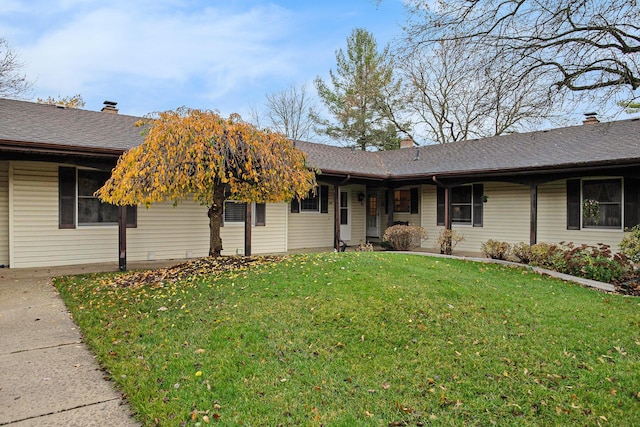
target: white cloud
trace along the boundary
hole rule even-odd
[[[21,47],[21,55],[29,65],[29,72],[37,81],[37,86],[48,93],[64,95],[81,92],[94,85],[115,78],[114,85],[126,85],[128,80],[135,81],[137,85],[186,87],[192,79],[204,86],[197,89],[201,96],[204,92],[211,97],[219,97],[255,79],[286,74],[294,55],[291,51],[275,48],[276,43],[291,36],[287,25],[291,20],[290,12],[271,4],[241,11],[211,7],[188,11],[172,9],[169,14],[164,7],[154,8],[135,2],[126,2],[127,7],[112,3],[96,2],[95,7],[65,15],[68,21],[52,26],[32,44]],[[65,0],[65,8],[73,6],[74,0]]]

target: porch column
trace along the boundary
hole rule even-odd
[[[119,252],[119,271],[126,271],[127,267],[126,256],[126,242],[127,206],[119,206],[118,212],[119,212],[118,218]]]
[[[387,226],[389,227],[393,226],[394,220],[394,211],[395,207],[394,196],[394,191],[393,187],[391,187],[387,189],[387,196],[386,198],[387,206],[386,206],[388,214],[388,219]]]
[[[252,203],[248,201],[245,205],[245,217],[244,250],[244,256],[251,256],[252,236],[251,237],[252,229]]]
[[[340,186],[337,182],[334,186],[334,249],[339,252],[341,250],[340,239],[341,241],[340,230]]]
[[[537,204],[538,188],[537,183],[533,182],[530,188],[530,245],[533,245],[537,243]]]
[[[450,230],[451,230],[452,226],[451,214],[450,209],[450,186],[449,188],[448,186],[444,188],[444,211],[445,229]]]

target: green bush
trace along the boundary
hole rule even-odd
[[[532,257],[532,250],[530,245],[524,242],[518,242],[512,246],[511,250],[511,254],[514,260],[521,263],[526,264],[530,264]]]
[[[635,263],[640,263],[640,225],[637,225],[632,228],[624,230],[630,233],[625,236],[622,240],[619,245],[620,251]]]
[[[383,236],[383,241],[389,244],[391,249],[401,251],[407,251],[420,246],[423,241],[427,239],[427,233],[425,229],[419,226],[399,225],[395,225],[386,229],[386,230]]]
[[[601,243],[595,246],[583,244],[575,247],[573,243],[563,244],[563,256],[564,264],[561,272],[584,278],[610,283],[616,283],[620,282],[629,276],[632,272],[632,267],[626,255],[620,253],[613,255],[609,246]]]
[[[558,271],[562,271],[564,262],[562,255],[562,250],[558,245],[541,242],[530,246],[530,264],[536,266],[550,269]]]
[[[508,260],[511,252],[511,245],[506,242],[502,242],[495,240],[491,239],[481,244],[481,251],[483,255],[489,258],[500,260]]]

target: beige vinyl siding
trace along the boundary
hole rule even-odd
[[[329,188],[328,209],[328,213],[310,212],[290,213],[290,204],[287,209],[288,215],[288,250],[312,248],[320,248],[333,247],[334,231],[334,187],[330,185]]]
[[[287,251],[287,221],[288,203],[280,203],[276,204],[266,204],[266,226],[254,226],[252,229],[252,254],[281,253]],[[244,253],[244,243],[242,247]]]
[[[351,240],[346,242],[349,246],[358,246],[361,242],[366,242],[366,204],[365,199],[361,201],[358,201],[358,194],[361,193],[366,196],[366,187],[362,185],[355,185],[346,187],[351,191]]]
[[[10,265],[15,268],[110,262],[118,263],[118,225],[79,226],[75,229],[58,229],[58,165],[32,162],[13,162],[12,199],[13,234]],[[127,261],[173,259],[207,256],[209,249],[209,222],[206,208],[193,201],[182,201],[175,208],[171,202],[152,205],[149,209],[138,207],[138,228],[127,228]],[[286,204],[267,205],[267,227],[253,227],[253,253],[286,252]],[[244,252],[244,223],[226,225],[221,231],[225,256]],[[2,193],[0,186],[0,210]]]
[[[5,266],[9,264],[9,181],[8,177],[9,169],[9,161],[0,161],[0,264]]]
[[[483,206],[483,227],[475,227],[468,225],[452,225],[452,229],[463,235],[465,240],[457,246],[455,250],[479,253],[483,242],[492,239],[514,243],[522,241],[529,243],[530,209],[530,187],[521,185],[508,183],[486,182],[484,186],[484,194],[488,196],[488,201]],[[429,240],[422,246],[429,247],[435,247],[440,230],[445,227],[436,227],[436,190],[435,186],[430,186],[423,194],[423,200],[427,199],[423,206],[427,212],[422,215],[425,224],[429,234]]]
[[[565,242],[572,242],[576,243],[594,245],[598,243],[608,244],[615,253],[618,249],[618,245],[624,236],[622,229],[618,230],[599,229],[566,230],[566,180],[560,180],[538,186],[538,242],[554,243]]]
[[[207,215],[207,208],[191,200],[182,201],[175,207],[169,202],[154,204],[150,208],[138,207],[138,215],[137,228],[127,228],[127,260],[134,261],[172,259],[180,259],[207,256],[209,249],[209,219]]]
[[[13,162],[12,193],[11,205],[13,222],[13,236],[10,251],[11,268],[49,266],[117,261],[118,257],[118,237],[117,226],[97,226],[58,230],[58,190],[57,165],[44,163],[28,162]]]
[[[266,204],[266,226],[252,226],[251,245],[252,255],[271,253],[281,253],[287,251],[286,230],[287,212],[288,206],[286,203]],[[223,255],[241,255],[245,253],[244,228],[244,222],[226,222],[224,226],[221,230],[221,234],[223,246]]]
[[[443,227],[437,226],[437,193],[436,186],[432,185],[425,185],[421,187],[420,196],[420,211],[421,225],[427,232],[427,239],[422,243],[422,247],[431,249],[436,247],[437,238],[440,231]]]

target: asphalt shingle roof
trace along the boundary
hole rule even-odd
[[[433,145],[382,152],[366,152],[322,144],[296,141],[296,146],[306,153],[311,166],[322,170],[366,177],[408,177],[421,175],[487,173],[499,171],[511,171],[640,162],[640,118],[621,121],[575,126],[543,131],[509,135],[440,145]],[[92,149],[126,150],[142,143],[141,129],[135,126],[138,117],[75,109],[68,109],[22,101],[0,99],[0,140],[29,144],[34,143],[75,148]]]
[[[0,140],[35,143],[74,147],[111,149],[123,151],[141,144],[143,140],[140,129],[134,125],[140,118],[126,115],[114,114],[71,108],[61,108],[57,106],[5,99],[0,99]]]

